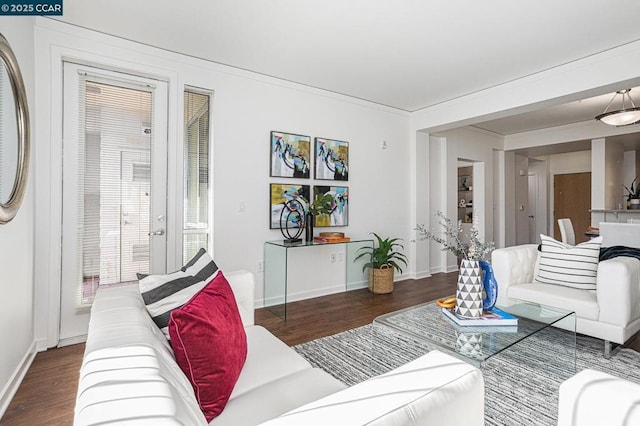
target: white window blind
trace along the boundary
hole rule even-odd
[[[210,231],[209,225],[210,201],[209,167],[210,137],[209,121],[210,113],[210,95],[187,89],[184,94],[184,121],[185,125],[184,140],[184,215],[183,238],[183,258],[186,263],[201,247],[208,248]]]
[[[98,286],[113,285],[137,280],[136,273],[149,273],[149,243],[151,192],[151,152],[153,143],[152,126],[152,93],[150,88],[121,82],[106,81],[98,77],[83,74],[79,79],[79,100],[78,181],[77,212],[79,231],[79,255],[81,303],[90,303]]]

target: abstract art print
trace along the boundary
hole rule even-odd
[[[349,151],[348,142],[319,138],[315,138],[315,179],[326,180],[348,181],[349,165]]]
[[[272,131],[270,141],[270,150],[271,154],[270,159],[270,177],[310,178],[311,156],[311,138],[307,136]]]
[[[307,202],[310,198],[310,185],[288,184],[270,184],[270,229],[281,229],[281,223],[283,228],[296,228],[300,227],[304,217],[304,212],[307,208]]]
[[[349,196],[348,191],[348,187],[338,186],[314,186],[314,194],[330,194],[333,199],[331,211],[329,214],[316,215],[314,225],[318,227],[348,226],[348,201]]]

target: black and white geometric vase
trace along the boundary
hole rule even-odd
[[[473,358],[478,359],[482,359],[483,351],[483,333],[469,333],[456,331],[456,351],[461,354]]]
[[[456,300],[455,313],[461,316],[471,318],[477,318],[481,317],[483,312],[482,297],[483,284],[480,265],[478,261],[474,260],[469,260],[463,259],[460,266],[458,282],[457,281]]]

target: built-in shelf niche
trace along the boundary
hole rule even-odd
[[[464,224],[468,223],[469,224],[473,222],[473,168],[470,164],[469,166],[462,166],[458,167],[458,220]]]

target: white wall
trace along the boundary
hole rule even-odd
[[[514,179],[515,183],[515,209],[516,245],[526,244],[529,243],[529,217],[528,174],[528,158],[521,155],[515,154],[515,161]]]
[[[36,172],[33,162],[33,146],[32,148],[30,173],[27,179],[27,189],[22,206],[13,220],[5,225],[0,225],[0,268],[2,275],[0,282],[0,337],[0,413],[1,418],[35,354],[34,333],[33,282],[34,253],[34,176]],[[26,87],[33,134],[34,116],[37,110],[34,100],[34,59],[33,18],[9,16],[0,17],[0,31],[9,42],[17,58]]]
[[[640,157],[640,151],[634,151],[625,151],[623,155],[623,184],[629,189],[631,184],[638,175],[637,163],[636,159]],[[623,192],[625,197],[629,194],[625,189]],[[634,191],[636,186],[634,185]]]
[[[503,143],[501,136],[471,127],[465,127],[441,132],[436,135],[444,141],[443,146],[446,153],[442,162],[445,169],[445,177],[439,181],[431,180],[431,199],[445,199],[444,208],[439,209],[447,216],[451,218],[457,218],[458,193],[457,188],[457,160],[462,159],[483,163],[484,166],[475,165],[474,170],[474,182],[473,186],[474,198],[474,222],[477,221],[481,236],[490,241],[495,241],[493,217],[494,195],[494,173],[497,167],[494,163],[494,149],[502,149]],[[456,270],[456,258],[450,254],[446,258],[446,264],[434,264],[430,265],[431,270]],[[433,218],[437,210],[431,207],[429,217]],[[437,229],[437,224],[434,220],[432,228]],[[430,167],[438,167],[432,161]]]
[[[429,199],[428,213],[426,223],[427,229],[434,230],[440,230],[438,220],[435,215],[437,211],[446,211],[447,195],[443,189],[446,185],[447,176],[446,173],[446,146],[447,140],[443,137],[429,136],[429,179],[430,184],[426,193]],[[442,251],[442,247],[434,241],[428,241],[428,266],[430,273],[447,272],[447,254]]]
[[[622,208],[624,190],[623,185],[624,153],[623,148],[621,144],[615,144],[609,143],[605,145],[605,178],[604,180],[606,185],[605,190],[605,209],[617,209]],[[593,183],[593,175],[592,180]]]
[[[263,261],[263,242],[283,238],[278,230],[269,230],[269,183],[327,184],[331,181],[269,178],[270,131],[275,130],[349,141],[349,181],[342,184],[349,187],[349,227],[332,229],[344,232],[353,239],[370,237],[369,232],[375,232],[384,237],[401,237],[407,246],[413,232],[406,203],[413,198],[411,194],[409,115],[402,111],[157,49],[45,19],[37,19],[36,33],[38,58],[39,103],[43,110],[38,123],[41,135],[36,142],[42,171],[42,196],[38,195],[41,211],[56,211],[59,206],[59,172],[55,150],[60,144],[56,121],[50,118],[60,107],[61,87],[59,79],[61,58],[157,77],[169,82],[169,139],[182,140],[182,93],[185,85],[213,90],[213,140],[214,258],[223,270],[245,269],[256,273],[256,301],[259,307],[263,297],[263,273],[258,271],[258,263]],[[46,346],[56,345],[55,312],[60,302],[56,252],[59,248],[59,237],[50,229],[59,219],[53,216],[38,216],[37,221],[40,256],[50,267],[36,278],[39,308],[50,313],[37,318],[38,337],[47,341]],[[337,283],[324,281],[306,268],[306,283],[296,282],[294,289],[302,294],[324,288],[331,291]],[[321,250],[304,249],[319,269],[329,265],[329,256]],[[170,257],[168,268],[173,270],[180,261],[180,256],[174,256],[173,265]],[[169,182],[180,184],[180,178],[169,176]],[[380,148],[383,140],[388,144],[386,149]],[[181,206],[174,206],[176,216]]]

